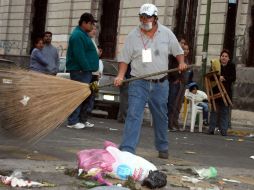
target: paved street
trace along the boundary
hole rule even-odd
[[[203,133],[177,132],[173,132],[169,133],[170,145],[170,158],[167,160],[159,159],[153,145],[153,128],[149,126],[149,122],[145,122],[143,126],[141,139],[137,153],[139,155],[154,163],[160,169],[166,172],[168,176],[168,185],[163,189],[198,189],[199,186],[202,189],[235,189],[254,190],[254,160],[249,157],[254,155],[254,138],[231,136],[223,137],[219,135],[207,135]],[[36,144],[29,147],[25,145],[17,146],[22,144],[0,135],[0,167],[1,171],[8,170],[22,170],[26,176],[35,181],[45,181],[56,184],[58,186],[48,189],[85,189],[80,186],[82,181],[63,174],[63,168],[76,168],[76,153],[80,150],[94,148],[103,148],[103,141],[108,140],[118,144],[120,143],[123,125],[114,120],[109,120],[95,117],[91,119],[95,124],[95,128],[89,128],[81,130],[70,129],[62,126],[45,138]],[[218,170],[218,174],[217,178],[209,180],[203,180],[196,184],[181,181],[182,176],[192,176],[190,170],[194,168],[207,168],[213,166]],[[238,180],[241,183],[224,182],[223,178]],[[7,188],[0,185],[0,189],[5,189]]]

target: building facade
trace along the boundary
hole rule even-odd
[[[170,0],[142,0],[138,1],[134,0],[71,0],[0,0],[0,13],[1,17],[0,24],[0,55],[28,55],[34,39],[46,30],[53,32],[53,42],[59,50],[60,56],[65,56],[67,45],[69,35],[78,22],[80,15],[85,12],[90,12],[99,20],[97,42],[101,44],[104,49],[104,57],[114,59],[123,46],[126,35],[130,32],[132,28],[139,24],[138,16],[139,7],[144,3],[153,3],[159,8],[159,21],[170,28],[177,34],[186,37],[190,44],[192,57],[191,58],[197,65],[201,65],[203,58],[207,56],[208,60],[218,56],[223,47],[230,49],[233,55],[234,61],[238,64],[243,64],[247,66],[254,66],[253,61],[252,45],[253,39],[253,26],[254,4],[253,0],[188,0],[184,1]]]
[[[80,15],[85,12],[91,12],[98,20],[98,28],[97,43],[101,45],[104,51],[103,58],[115,59],[123,46],[126,36],[133,28],[139,24],[138,14],[140,6],[144,3],[153,3],[159,8],[159,21],[170,28],[179,36],[185,36],[190,45],[191,50],[190,61],[199,66],[205,63],[209,65],[209,60],[213,58],[218,58],[220,51],[224,48],[229,49],[232,54],[232,58],[237,65],[240,72],[241,68],[250,67],[254,67],[254,0],[187,0],[183,1],[173,0],[75,0],[0,0],[0,57],[15,59],[22,57],[22,59],[18,59],[20,63],[28,64],[23,58],[28,57],[34,39],[39,36],[45,31],[51,31],[53,35],[52,43],[58,48],[60,56],[65,56],[69,36],[72,30],[78,23]],[[251,73],[250,81],[254,85],[254,80]],[[243,75],[238,72],[239,79]],[[252,103],[254,101],[251,95]]]

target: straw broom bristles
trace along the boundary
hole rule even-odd
[[[62,124],[67,117],[89,96],[91,92],[88,84],[78,82],[54,76],[47,75],[36,72],[19,69],[6,69],[0,68],[0,125],[7,134],[11,134],[28,141],[37,141]]]

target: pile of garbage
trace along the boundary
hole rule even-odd
[[[4,175],[0,175],[0,181],[5,185],[13,187],[54,187],[54,185],[53,184],[45,183],[47,182],[42,183],[34,181],[29,180],[25,180],[21,171],[15,170],[15,172],[14,170],[10,176]]]
[[[129,152],[119,150],[115,144],[109,141],[104,141],[104,149],[93,149],[83,150],[77,153],[78,167],[78,176],[82,176],[84,178],[89,177],[94,180],[95,180],[101,185],[110,186],[114,186],[110,181],[106,180],[106,176],[117,179],[122,180],[133,180],[133,182],[139,181],[144,186],[148,187],[152,189],[163,187],[167,184],[167,176],[162,172],[158,171],[155,165],[143,158],[139,156],[133,154]]]

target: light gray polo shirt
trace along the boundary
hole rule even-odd
[[[137,27],[130,32],[127,37],[123,48],[118,58],[118,62],[123,62],[129,64],[131,61],[131,75],[136,77],[147,74],[168,70],[168,55],[171,54],[175,56],[183,54],[183,51],[180,45],[172,31],[168,28],[158,23],[158,28],[154,35],[152,39],[144,35],[141,31],[139,27]],[[152,54],[152,62],[148,62],[142,63],[142,49],[146,48],[151,48]],[[166,75],[166,74],[151,77],[148,79],[159,79]]]

